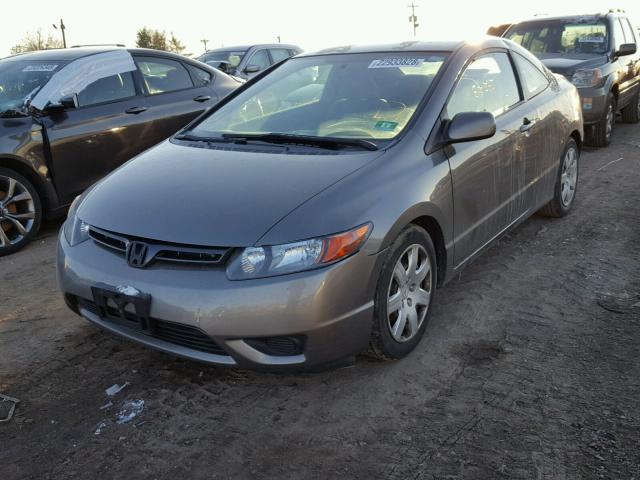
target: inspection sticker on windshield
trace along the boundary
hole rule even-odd
[[[369,69],[376,68],[388,68],[409,67],[413,67],[417,68],[423,65],[425,60],[422,58],[414,58],[408,57],[406,58],[395,58],[377,59],[372,61],[368,67]]]
[[[58,66],[58,64],[41,64],[39,65],[29,65],[24,68],[23,68],[22,72],[51,72],[55,70]]]
[[[388,121],[382,121],[382,120],[377,122],[374,126],[375,130],[388,131],[392,131],[396,129],[398,125],[398,122]]]
[[[604,43],[605,41],[605,37],[599,36],[587,36],[579,38],[578,37],[578,42],[583,43]]]

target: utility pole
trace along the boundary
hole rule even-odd
[[[201,41],[204,45],[204,49],[206,53],[207,51],[207,44],[209,40],[207,39],[201,39]]]
[[[419,25],[417,21],[418,19],[416,15],[415,14],[415,9],[420,5],[417,5],[412,2],[412,4],[407,6],[410,8],[412,13],[410,17],[409,16],[409,20],[413,25],[413,32],[414,38],[416,35],[416,30]]]
[[[277,36],[278,41],[279,45],[281,43],[281,39],[280,35]]]
[[[54,29],[58,30],[57,29],[59,28],[61,32],[62,33],[63,47],[63,48],[67,48],[66,42],[66,38],[65,31],[66,27],[63,22],[63,18],[62,20],[61,18],[59,27],[55,24],[53,24]]]

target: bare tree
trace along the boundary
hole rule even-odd
[[[11,54],[14,54],[32,51],[59,48],[63,47],[62,43],[60,40],[53,38],[51,34],[48,34],[45,38],[40,28],[34,34],[28,33],[19,44],[13,46],[10,50]]]

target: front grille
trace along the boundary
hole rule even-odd
[[[155,327],[152,333],[144,331],[148,336],[155,338],[177,345],[203,352],[218,355],[228,356],[228,353],[213,341],[208,335],[198,328],[188,325],[151,318]],[[101,316],[100,308],[94,302],[83,299],[77,298],[76,302],[79,308],[83,308],[104,320],[108,320]],[[130,328],[138,331],[134,326],[137,322],[134,314],[127,312],[127,321],[131,322],[131,326],[123,325],[126,328]],[[111,314],[116,315],[115,309]]]
[[[216,247],[206,247],[165,242],[120,234],[90,226],[89,231],[89,237],[99,245],[126,256],[130,245],[134,242],[142,242],[149,248],[141,266],[147,266],[155,261],[184,263],[206,265],[216,265],[224,263],[231,249]]]

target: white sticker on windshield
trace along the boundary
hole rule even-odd
[[[414,67],[418,67],[422,66],[425,60],[422,58],[387,58],[385,59],[377,59],[372,61],[368,67],[369,68],[383,68]]]
[[[39,65],[29,65],[24,68],[23,68],[22,72],[51,72],[55,70],[58,66],[58,64],[41,64]]]
[[[583,37],[577,39],[581,43],[604,43],[605,41],[605,37],[599,36],[587,36]]]

